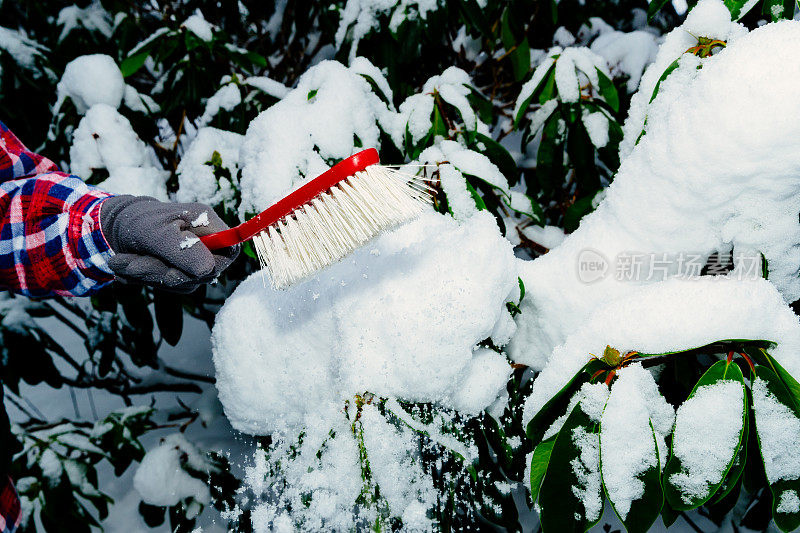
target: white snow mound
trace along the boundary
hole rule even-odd
[[[511,245],[502,237],[491,214],[480,212],[462,223],[431,211],[390,233],[385,234],[341,262],[320,273],[318,277],[280,292],[267,287],[259,272],[242,282],[219,313],[211,336],[220,398],[234,428],[256,434],[295,429],[327,407],[340,410],[344,399],[366,392],[416,401],[429,401],[474,414],[493,402],[506,383],[511,370],[503,355],[487,350],[475,350],[477,343],[491,336],[497,323],[506,318],[505,299],[518,290],[516,268]]]

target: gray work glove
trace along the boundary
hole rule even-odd
[[[229,228],[210,207],[199,203],[182,203],[162,202],[147,196],[120,195],[106,199],[101,206],[100,221],[103,234],[115,254],[109,260],[108,265],[120,280],[144,284],[176,292],[188,293],[193,291],[201,284],[210,282],[229,266],[239,253],[239,246],[212,251],[200,242],[192,242],[198,237]],[[207,217],[207,225],[199,224]]]

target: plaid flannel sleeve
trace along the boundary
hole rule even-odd
[[[14,533],[19,526],[22,518],[20,503],[14,486],[9,477],[5,476],[4,478],[0,478],[0,533]]]
[[[101,231],[99,214],[102,201],[111,195],[84,183],[81,179],[59,171],[52,161],[27,149],[5,125],[0,122],[0,286],[27,296],[44,297],[55,295],[80,296],[91,294],[115,278],[106,261],[113,254]]]

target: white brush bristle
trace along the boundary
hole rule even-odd
[[[432,201],[431,190],[421,178],[379,165],[372,165],[342,181],[255,236],[253,242],[262,267],[268,270],[273,288],[282,289],[334,263],[369,241],[382,231],[414,218]]]

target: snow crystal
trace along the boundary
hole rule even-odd
[[[800,511],[800,498],[795,490],[787,490],[782,492],[780,496],[779,503],[776,509],[776,512],[781,513],[796,513]]]
[[[181,466],[182,456],[193,469],[207,471],[208,467],[197,449],[180,434],[174,434],[169,436],[158,446],[147,452],[136,471],[132,484],[146,504],[161,506],[174,506],[189,497],[204,505],[210,503],[210,492],[208,486],[202,481],[189,475]]]
[[[508,314],[504,304],[509,294],[518,289],[511,245],[501,237],[492,215],[481,211],[459,225],[452,218],[430,212],[390,233],[380,236],[371,248],[380,250],[376,256],[364,248],[313,279],[282,292],[265,288],[258,272],[240,285],[219,312],[212,336],[220,399],[233,426],[244,432],[264,434],[285,427],[296,427],[326,404],[340,405],[345,398],[365,391],[417,401],[429,401],[475,413],[491,403],[504,385],[511,371],[502,356],[473,351],[474,345],[490,336],[502,314]],[[485,388],[474,386],[481,380]]]
[[[379,147],[380,132],[377,118],[389,112],[389,108],[373,91],[365,78],[334,61],[324,61],[310,69],[298,80],[297,85],[286,97],[260,114],[250,124],[242,148],[241,157],[243,169],[241,184],[242,200],[239,213],[244,217],[248,212],[261,212],[292,188],[328,169],[330,160],[344,158],[353,154],[353,138],[359,139],[363,147]]]
[[[713,486],[721,482],[738,443],[743,424],[743,385],[737,381],[725,380],[712,384],[699,387],[692,396],[678,408],[673,439],[673,454],[681,461],[682,471],[671,475],[668,481],[680,490],[683,500],[687,503],[699,498],[705,498]]]
[[[175,199],[180,202],[200,202],[212,206],[222,205],[228,208],[234,208],[236,180],[239,172],[240,150],[244,139],[244,135],[209,127],[199,129],[183,155],[177,169],[179,187]],[[222,167],[230,173],[231,179],[223,176],[217,178],[211,163],[214,153],[218,154]]]
[[[626,88],[629,93],[634,93],[639,86],[639,82],[646,67],[655,60],[658,49],[658,38],[649,32],[641,31],[635,31],[627,33],[616,31],[602,33],[590,46],[591,51],[604,58],[608,65],[611,73],[614,77],[627,76]]]
[[[118,108],[123,98],[125,91],[125,85],[122,74],[114,59],[107,55],[101,54],[94,54],[81,56],[69,62],[66,66],[62,77],[57,86],[57,101],[54,112],[58,110],[66,97],[70,98],[79,114],[84,114],[90,108],[96,104],[106,104],[113,108]]]
[[[211,41],[213,37],[213,31],[215,26],[207,21],[204,17],[201,11],[197,9],[194,14],[188,17],[181,25],[182,26],[199,38],[204,41]]]
[[[766,382],[760,378],[756,378],[752,386],[753,402],[756,418],[756,427],[759,439],[761,452],[767,477],[770,483],[775,483],[781,480],[794,480],[800,478],[800,450],[797,445],[800,440],[800,421],[789,407],[779,402],[777,398],[768,390]]]
[[[652,468],[666,461],[666,455],[658,458],[654,444],[653,430],[651,426],[651,412],[665,413],[666,402],[658,393],[652,375],[637,363],[620,370],[611,390],[601,421],[600,443],[603,481],[609,498],[622,519],[626,518],[633,502],[643,496],[645,487],[643,481],[639,477]],[[656,397],[646,391],[655,390]]]
[[[791,58],[800,55],[800,23],[789,21],[764,26],[738,39],[719,54],[706,59],[693,81],[680,84],[667,82],[649,109],[647,134],[622,164],[603,201],[560,246],[534,261],[521,263],[521,276],[530,295],[522,303],[522,313],[516,317],[519,329],[508,350],[517,362],[541,368],[554,348],[565,341],[569,332],[575,332],[597,309],[640,290],[641,286],[679,274],[680,255],[695,254],[702,264],[713,251],[734,249],[734,263],[742,270],[763,252],[769,264],[769,278],[788,302],[800,298],[800,278],[796,275],[800,257],[800,228],[796,215],[800,210],[800,195],[793,179],[800,162],[797,151],[783,150],[777,156],[774,148],[797,136],[798,126],[793,117],[800,114],[795,85],[800,76],[800,65]],[[683,290],[673,283],[666,292],[681,291],[683,300],[673,300],[668,308],[655,301],[651,309],[665,309],[657,320],[684,323],[676,308],[697,319],[682,330],[680,339],[769,338],[778,342],[797,335],[796,321],[767,283],[722,284],[688,279]],[[628,280],[617,271],[628,253],[644,258],[638,279]],[[608,269],[599,278],[584,283],[581,270],[585,258]],[[748,317],[737,314],[751,302],[732,298],[740,291],[764,304]],[[653,310],[646,310],[621,322],[634,325],[649,321]],[[653,259],[664,253],[674,254],[665,268],[653,268]],[[798,358],[784,350],[791,371],[800,376]],[[697,131],[728,131],[724,139],[713,135],[696,136]],[[718,302],[701,301],[703,291],[711,291]],[[754,73],[747,84],[740,83],[743,69]],[[663,334],[661,349],[677,340]],[[715,331],[724,337],[708,338],[702,331]],[[738,333],[737,328],[761,336],[752,338]],[[585,351],[571,356],[585,362]],[[697,308],[706,308],[703,314],[694,315]],[[651,329],[636,328],[649,336]],[[605,327],[595,332],[602,339]],[[654,323],[654,331],[667,331]],[[719,317],[729,319],[724,328]]]

